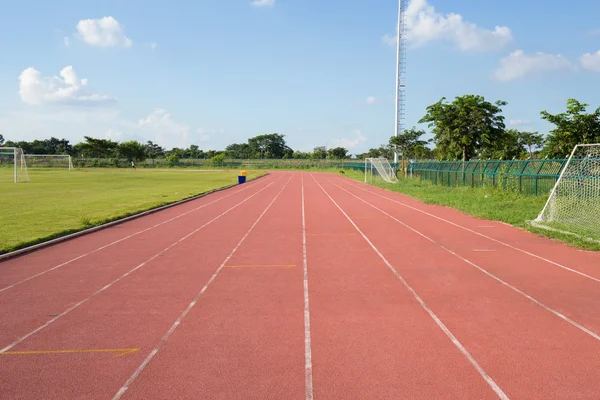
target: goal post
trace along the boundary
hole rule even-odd
[[[23,150],[21,148],[9,147],[0,147],[0,181],[11,181],[15,183],[28,182],[29,178],[26,161]]]
[[[64,168],[69,170],[69,171],[73,169],[72,159],[70,155],[58,155],[36,154],[26,154],[25,158],[30,169],[31,168]]]
[[[366,158],[364,170],[365,174],[365,183],[372,183],[377,179],[381,179],[388,183],[394,183],[398,182],[395,170],[391,166],[389,162],[386,158]]]
[[[600,143],[598,144],[580,144],[575,147],[564,166],[542,210],[534,221],[531,221],[534,226],[596,240],[600,240]]]

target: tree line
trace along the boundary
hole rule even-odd
[[[404,158],[413,158],[447,160],[491,159],[536,158],[534,157],[567,158],[576,144],[600,143],[600,106],[592,112],[586,112],[589,105],[572,98],[567,101],[565,113],[551,114],[545,110],[540,112],[541,118],[555,125],[546,136],[538,132],[524,131],[506,128],[502,108],[508,103],[504,101],[488,102],[483,96],[475,95],[457,96],[451,103],[444,98],[426,108],[426,114],[417,122],[427,123],[433,135],[432,139],[426,141],[421,139],[427,132],[414,127],[397,136],[392,136],[388,143],[357,156],[358,158],[371,157],[381,157],[392,158],[395,151]]]
[[[295,151],[288,146],[285,140],[285,135],[275,133],[261,135],[248,139],[247,143],[235,143],[227,146],[225,150],[201,150],[198,145],[191,144],[187,149],[175,148],[168,150],[149,140],[144,144],[137,141],[131,141],[119,142],[108,139],[102,139],[84,136],[84,141],[72,145],[69,140],[54,138],[40,140],[26,141],[6,141],[0,134],[0,146],[21,148],[26,154],[69,155],[74,157],[112,159],[122,158],[132,161],[143,161],[147,159],[166,159],[171,163],[175,163],[180,159],[209,159],[216,162],[227,159],[333,159],[337,160],[350,158],[348,150],[342,147],[338,147],[327,149],[323,146],[315,147],[312,152]]]
[[[390,159],[397,153],[404,159],[408,158],[449,160],[530,158],[537,157],[560,158],[567,157],[576,144],[600,143],[600,107],[591,113],[587,111],[588,105],[571,98],[567,102],[565,112],[556,115],[541,110],[541,118],[553,124],[554,128],[545,136],[539,133],[506,128],[502,108],[508,103],[499,100],[492,103],[479,95],[457,96],[451,103],[444,98],[426,108],[426,113],[418,122],[427,124],[433,136],[429,141],[421,139],[427,132],[415,127],[406,130],[397,136],[392,136],[387,143],[361,154],[356,154],[353,158],[382,157]],[[251,137],[247,142],[230,144],[223,150],[202,150],[196,145],[190,145],[188,149],[176,148],[168,150],[151,141],[144,143],[133,141],[120,142],[84,136],[84,141],[74,144],[65,139],[52,138],[43,140],[25,141],[9,141],[0,134],[0,146],[22,148],[26,154],[67,154],[75,157],[92,158],[123,158],[133,161],[166,158],[171,164],[180,159],[209,159],[216,161],[227,159],[331,159],[338,160],[351,158],[349,150],[343,147],[327,148],[323,146],[316,147],[310,152],[295,151],[286,144],[285,135],[274,133]]]

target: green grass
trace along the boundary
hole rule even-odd
[[[410,178],[401,178],[397,184],[389,184],[383,181],[374,183],[380,187],[407,195],[428,204],[433,204],[450,207],[461,211],[478,218],[504,222],[540,235],[564,242],[572,246],[586,250],[600,251],[600,244],[577,237],[534,227],[527,222],[536,218],[547,200],[547,196],[531,196],[521,195],[517,192],[488,187],[450,187],[435,185],[428,181]],[[345,175],[359,181],[364,181],[364,173],[357,171],[345,170]]]
[[[177,201],[215,189],[237,183],[238,171],[213,171],[138,169],[79,169],[71,171],[54,169],[29,170],[30,182],[16,184],[7,179],[0,179],[0,214],[3,222],[0,228],[0,254],[105,223]],[[264,174],[264,172],[248,171],[248,181]]]

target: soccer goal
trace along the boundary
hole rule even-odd
[[[600,240],[600,144],[580,144],[574,148],[547,200],[546,204],[536,219],[531,223],[535,226],[591,239]]]
[[[29,178],[26,161],[22,149],[10,147],[0,147],[0,182],[5,181],[19,183],[24,182],[28,182]]]
[[[365,158],[365,183],[373,183],[378,180],[382,180],[389,183],[394,183],[398,182],[396,171],[392,168],[390,164],[386,158]]]
[[[73,169],[72,158],[68,155],[49,155],[29,154],[25,154],[24,156],[27,162],[29,168],[61,168],[71,170]]]

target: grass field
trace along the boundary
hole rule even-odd
[[[527,221],[535,219],[547,200],[547,196],[531,196],[521,195],[516,192],[493,188],[481,187],[477,188],[465,187],[450,187],[435,185],[428,181],[410,178],[401,178],[397,184],[389,184],[382,181],[374,183],[380,187],[408,195],[425,203],[446,206],[454,208],[479,218],[491,220],[501,221],[537,234],[559,240],[582,249],[600,251],[600,244],[592,242],[576,237],[533,227]],[[345,175],[360,181],[364,181],[364,174],[358,171],[346,170]]]
[[[0,253],[4,253],[12,250],[94,226],[206,192],[218,188],[237,183],[238,171],[213,171],[138,169],[79,169],[71,171],[54,169],[38,170],[29,170],[30,182],[17,184],[11,183],[9,179],[0,180],[0,215],[4,223],[0,226]],[[248,179],[255,178],[265,173],[248,171]]]

